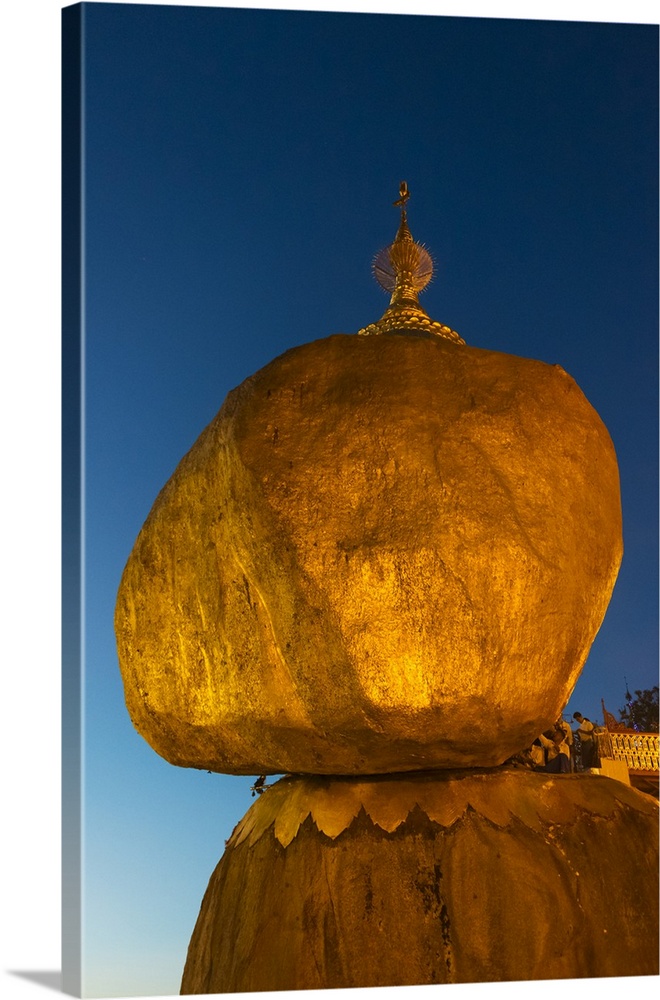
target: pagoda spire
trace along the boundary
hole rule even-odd
[[[411,194],[406,181],[402,181],[399,190],[399,199],[393,203],[401,212],[400,223],[394,241],[376,254],[373,263],[374,276],[381,287],[391,294],[390,304],[381,319],[358,331],[359,335],[372,335],[396,332],[443,337],[457,343],[464,344],[463,339],[452,329],[431,319],[419,303],[419,294],[431,281],[433,274],[433,261],[426,247],[414,240],[408,226],[406,206]]]

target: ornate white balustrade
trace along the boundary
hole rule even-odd
[[[605,756],[615,760],[623,760],[631,771],[641,771],[658,772],[659,766],[659,734],[637,733],[633,731],[627,732],[607,732],[600,735],[598,742],[599,756]]]

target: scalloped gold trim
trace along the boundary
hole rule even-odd
[[[362,809],[376,826],[390,834],[404,823],[417,805],[431,821],[447,829],[472,810],[499,827],[507,827],[516,819],[538,832],[544,825],[574,821],[581,812],[607,817],[623,805],[648,813],[657,812],[658,804],[655,800],[613,779],[597,775],[570,775],[557,777],[514,770],[498,769],[484,772],[429,772],[381,778],[304,777],[288,776],[268,788],[236,827],[226,846],[235,847],[247,840],[250,847],[272,827],[275,837],[285,849],[295,839],[303,823],[310,816],[320,832],[333,840],[347,829]]]

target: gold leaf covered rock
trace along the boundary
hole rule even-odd
[[[610,599],[622,552],[618,471],[613,446],[604,426],[573,380],[560,367],[462,345],[445,338],[384,333],[379,336],[335,336],[289,350],[234,390],[162,490],[135,544],[122,578],[116,609],[116,635],[128,709],[138,731],[171,763],[239,774],[298,772],[329,774],[373,773],[497,764],[530,742],[559,715],[574,686]]]
[[[599,775],[544,775],[501,768],[488,772],[454,772],[366,779],[290,778],[269,788],[237,827],[209,883],[189,946],[181,994],[459,983],[658,974],[658,802],[622,783]]]

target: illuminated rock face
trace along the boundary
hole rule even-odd
[[[209,884],[191,941],[180,991],[185,994],[432,984],[613,976],[658,975],[658,802],[619,782],[598,776],[551,776],[502,769],[498,771],[376,779],[292,778],[269,788],[238,825]]]
[[[136,728],[171,763],[234,773],[379,773],[430,768],[499,764],[552,724],[567,701],[604,615],[620,563],[622,547],[618,472],[612,443],[601,421],[572,379],[556,366],[434,339],[395,334],[375,337],[335,336],[290,350],[234,390],[160,493],[123,572],[116,612],[116,631],[127,704]]]

